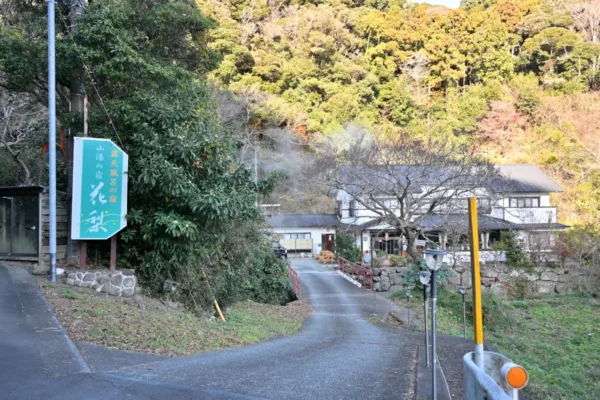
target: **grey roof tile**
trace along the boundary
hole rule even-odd
[[[335,227],[340,225],[339,217],[334,214],[284,214],[282,215],[275,215],[264,217],[268,224],[275,228],[284,228],[307,227]]]

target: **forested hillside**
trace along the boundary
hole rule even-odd
[[[217,21],[218,26],[210,31],[210,47],[224,56],[220,66],[210,74],[213,81],[224,86],[252,105],[252,127],[284,126],[310,143],[356,126],[392,136],[403,130],[417,135],[472,144],[498,163],[523,162],[537,163],[567,189],[557,197],[562,220],[568,223],[600,223],[600,190],[598,122],[600,75],[600,3],[596,0],[483,0],[467,1],[457,10],[396,0],[333,0],[311,1],[277,0],[196,0],[203,13]]]

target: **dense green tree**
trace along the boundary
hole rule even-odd
[[[60,93],[65,94],[73,66],[83,65],[86,72],[81,83],[90,99],[89,135],[93,137],[110,138],[130,154],[128,228],[120,235],[127,264],[135,268],[142,283],[159,294],[166,278],[181,282],[180,299],[193,309],[209,306],[214,295],[224,303],[254,295],[263,300],[283,301],[287,288],[285,267],[275,260],[260,226],[261,215],[256,206],[259,194],[273,189],[275,176],[254,184],[253,172],[237,163],[237,142],[234,136],[227,136],[215,117],[216,108],[204,75],[217,66],[218,55],[206,45],[208,30],[217,26],[201,14],[198,8],[186,1],[117,0],[91,2],[84,17],[78,23],[78,32],[74,38],[69,35],[63,22],[67,9],[58,9],[57,72]],[[33,8],[34,16],[0,39],[0,63],[3,67],[3,85],[13,90],[28,91],[44,98],[44,64],[25,62],[44,55],[45,39],[42,32],[26,34],[42,18],[44,9]],[[234,48],[231,55],[239,55],[233,62],[236,74],[252,69],[250,55]],[[76,133],[80,132],[81,116],[63,111],[59,121]],[[239,235],[245,236],[247,252],[231,248],[231,242]],[[67,106],[63,101],[60,108],[65,111]],[[257,287],[263,287],[259,297]]]

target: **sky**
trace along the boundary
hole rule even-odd
[[[460,4],[460,0],[427,0],[421,1],[417,0],[413,0],[413,1],[418,2],[425,2],[429,4],[436,5],[442,5],[453,8],[458,8]]]

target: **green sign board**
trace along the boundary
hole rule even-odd
[[[71,237],[75,240],[101,240],[110,238],[126,226],[127,198],[127,183],[128,155],[108,139],[84,138],[75,138],[74,149],[73,184],[73,194],[71,228]]]

